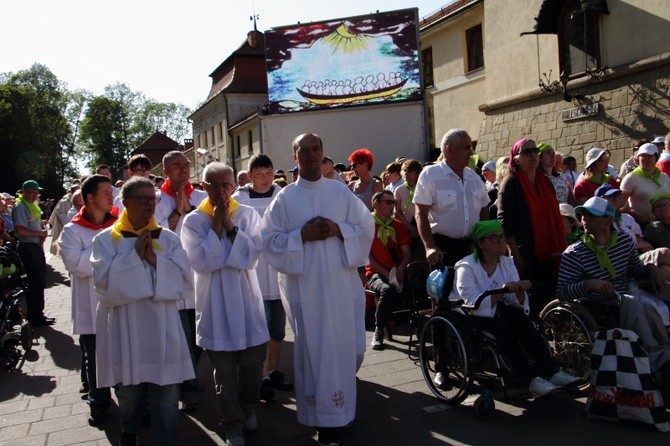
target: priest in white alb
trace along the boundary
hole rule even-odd
[[[155,223],[154,214],[157,199],[154,184],[144,177],[133,177],[125,183],[121,191],[125,208],[115,223],[94,238],[91,257],[94,284],[100,300],[97,311],[96,357],[97,361],[97,385],[102,386],[116,386],[122,432],[120,444],[136,444],[142,428],[142,417],[147,396],[150,402],[151,424],[155,444],[177,444],[179,384],[195,376],[187,342],[179,317],[177,304],[192,287],[192,277],[186,254],[177,235]]]
[[[293,156],[299,166],[299,179],[280,191],[263,216],[262,233],[266,260],[279,271],[281,296],[295,336],[294,354],[295,382],[298,421],[304,425],[317,427],[319,444],[339,444],[340,428],[354,420],[356,408],[356,373],[362,362],[365,349],[364,302],[364,291],[357,268],[366,264],[374,235],[374,221],[367,207],[342,183],[329,180],[321,176],[322,142],[317,135],[309,133],[298,136],[293,143]]]

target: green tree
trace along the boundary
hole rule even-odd
[[[130,152],[130,144],[128,140],[129,130],[126,126],[127,118],[122,103],[118,100],[103,96],[97,96],[90,101],[81,124],[81,137],[85,145],[84,149],[90,158],[91,166],[102,164],[107,164],[113,172],[121,171],[127,160]]]
[[[16,190],[25,179],[37,179],[46,190],[45,196],[60,197],[65,179],[75,174],[69,153],[68,144],[72,139],[72,129],[63,113],[67,107],[68,99],[66,86],[44,65],[35,64],[29,69],[3,75],[0,87],[0,155],[2,159],[0,184],[3,190]]]

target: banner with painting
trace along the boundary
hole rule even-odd
[[[417,24],[418,10],[415,8],[271,29],[265,33],[266,55],[269,97],[268,109],[270,114],[323,109],[401,101],[416,101],[422,99]]]

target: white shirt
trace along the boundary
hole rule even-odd
[[[432,233],[458,239],[468,236],[471,227],[479,221],[481,209],[487,207],[490,200],[487,193],[485,184],[477,174],[467,166],[464,170],[462,180],[444,161],[427,167],[419,175],[413,200],[413,204],[421,204],[430,206],[428,217]]]

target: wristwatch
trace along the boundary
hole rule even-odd
[[[229,238],[233,238],[238,233],[238,229],[240,229],[236,226],[232,226],[234,227],[229,231],[227,231],[227,235]]]

